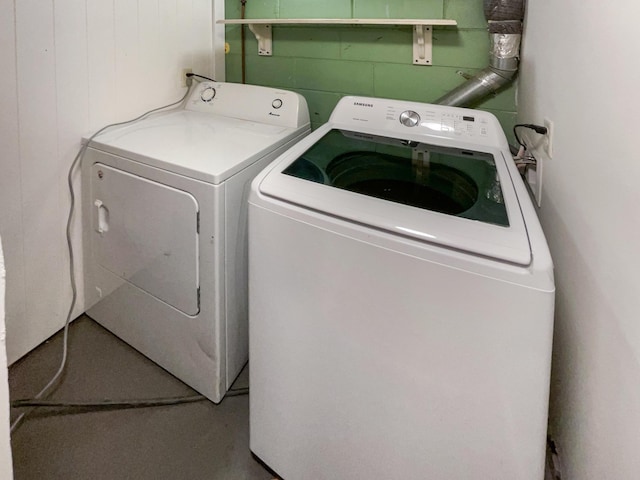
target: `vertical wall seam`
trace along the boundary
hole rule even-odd
[[[115,98],[114,102],[116,106],[116,111],[120,111],[120,96],[118,86],[118,69],[117,54],[118,56],[117,47],[117,30],[116,25],[117,25],[115,0],[111,0],[112,16],[112,28],[113,58],[112,56],[114,77],[113,82],[114,82],[113,89]],[[108,119],[110,123],[113,119]]]
[[[140,11],[141,7],[140,6],[140,0],[136,0],[136,12],[137,10],[136,18],[136,38],[137,43],[136,47],[138,54],[137,60],[139,64],[141,61],[141,34],[140,17],[141,19]],[[191,1],[192,5],[194,0]]]
[[[19,68],[18,57],[18,43],[17,0],[13,0],[13,7],[14,39],[14,55],[16,95],[15,101],[16,109],[17,139],[17,156],[19,180],[20,198],[20,228],[23,238],[25,229],[24,206],[25,202],[23,184],[22,153],[22,129],[19,98],[20,98]],[[27,290],[26,269],[26,253],[24,240],[20,245],[22,252],[22,269],[23,273],[22,278],[22,312],[26,313],[27,305],[27,299],[26,294]]]
[[[89,130],[89,104],[88,95],[89,90],[88,59],[88,52],[89,48],[88,41],[88,30],[85,20],[85,31],[83,32],[85,53],[86,63],[85,65],[87,78],[86,90],[87,96],[87,101],[85,105],[85,114],[81,134],[83,134]],[[79,242],[80,244],[78,251],[81,257],[83,256],[84,248],[84,243],[83,228],[84,224],[82,216],[82,208],[79,206],[79,214],[77,218],[76,225],[80,226]],[[82,261],[75,264],[83,266],[76,277],[84,279],[84,271],[85,267],[84,260],[82,257]],[[81,292],[81,297],[83,308],[86,301],[86,294],[83,283],[78,290]],[[81,167],[79,164],[77,171],[77,183],[81,185]],[[86,0],[84,1],[85,16],[86,20],[87,10]],[[81,146],[81,138],[78,138],[78,145]],[[81,205],[82,199],[80,196],[80,201],[77,203]]]
[[[85,116],[86,123],[84,127],[84,131],[88,131],[90,127],[90,106],[89,101],[90,93],[89,95],[90,85],[88,81],[89,77],[89,53],[88,30],[88,19],[87,21],[88,13],[87,0],[84,1],[85,17],[85,30],[84,34],[85,42],[85,52],[87,75],[87,85],[86,92],[87,98]]]
[[[53,59],[54,73],[53,77],[55,111],[54,116],[56,120],[56,157],[55,162],[57,171],[63,163],[63,155],[60,146],[60,120],[58,104],[59,100],[58,83],[59,83],[57,63],[57,59],[58,55],[56,37],[56,8],[55,1],[51,0],[52,10],[52,19],[51,17],[53,48]],[[57,211],[59,216],[63,212],[62,193],[60,183],[60,178],[58,177],[55,182],[56,188]],[[64,247],[64,242],[57,238],[56,244],[59,240],[59,251],[63,252],[61,257],[63,262],[67,259],[68,251]],[[64,276],[65,269],[61,268],[59,272],[59,280],[62,287],[62,293],[65,289],[64,284]],[[61,300],[58,307],[63,309],[63,303]],[[55,312],[57,316],[62,312]],[[72,260],[68,258],[69,264]]]
[[[191,68],[195,70],[195,63],[196,57],[195,48],[195,43],[191,36],[192,35],[188,35],[189,41],[189,47]],[[191,27],[188,31],[193,31],[195,14],[194,15],[195,9],[195,0],[191,0],[190,4],[191,8],[190,9],[190,13],[188,22]]]
[[[88,84],[87,87],[87,120],[88,122],[87,129],[91,129],[93,123],[92,119],[91,102],[91,83],[90,79],[92,78],[91,73],[90,53],[89,30],[89,7],[88,2],[91,0],[85,0],[85,27],[86,53],[87,75]]]

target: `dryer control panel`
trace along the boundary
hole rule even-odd
[[[309,117],[307,105],[304,97],[294,92],[285,90],[251,85],[219,82],[203,82],[193,86],[193,90],[185,106],[186,110],[202,112],[244,120],[257,122],[286,127],[295,128],[309,124]]]
[[[349,126],[353,129],[364,128],[378,129],[399,135],[438,137],[454,139],[458,142],[502,148],[506,140],[501,126],[495,116],[485,111],[422,103],[363,97],[355,97],[349,96],[340,100],[331,117],[330,122],[344,126]]]

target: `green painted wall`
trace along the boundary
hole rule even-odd
[[[412,66],[412,27],[320,26],[273,26],[273,57],[257,56],[257,43],[253,34],[246,28],[246,83],[284,88],[300,92],[308,101],[313,128],[326,121],[341,96],[352,94],[431,102],[464,81],[461,72],[471,75],[488,64],[489,40],[481,0],[247,0],[246,18],[445,18],[457,20],[458,27],[436,27],[433,36],[433,66]],[[515,86],[511,86],[476,106],[496,114],[509,135],[516,116]],[[230,48],[226,58],[227,82],[241,82],[241,65],[240,26],[227,26],[226,35]],[[240,0],[226,0],[226,15],[227,19],[240,18]]]

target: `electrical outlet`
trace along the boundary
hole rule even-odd
[[[541,155],[537,156],[530,152],[528,154],[530,159],[535,159],[535,167],[528,168],[526,172],[526,180],[534,197],[536,203],[540,208],[541,204],[543,164],[543,159]]]
[[[193,73],[193,72],[192,68],[182,68],[180,72],[179,82],[179,86],[182,87],[187,87],[187,79],[186,75],[189,73]]]
[[[554,123],[548,118],[544,118],[543,126],[547,128],[547,132],[544,137],[544,150],[550,160],[553,156]]]
[[[527,169],[526,180],[538,206],[541,207],[542,194],[543,172],[544,163],[552,158],[553,152],[553,142],[554,124],[549,118],[543,118],[543,126],[547,128],[547,133],[543,135],[536,133],[532,130],[528,129],[522,129],[522,139],[528,147],[526,155],[530,156],[531,159],[535,159],[535,166],[532,166]]]

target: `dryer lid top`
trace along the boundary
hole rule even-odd
[[[138,161],[162,169],[211,183],[218,184],[297,136],[308,129],[308,125],[298,128],[266,124],[194,111],[180,109],[151,117],[130,125],[110,130],[96,137],[92,142],[91,147]]]

